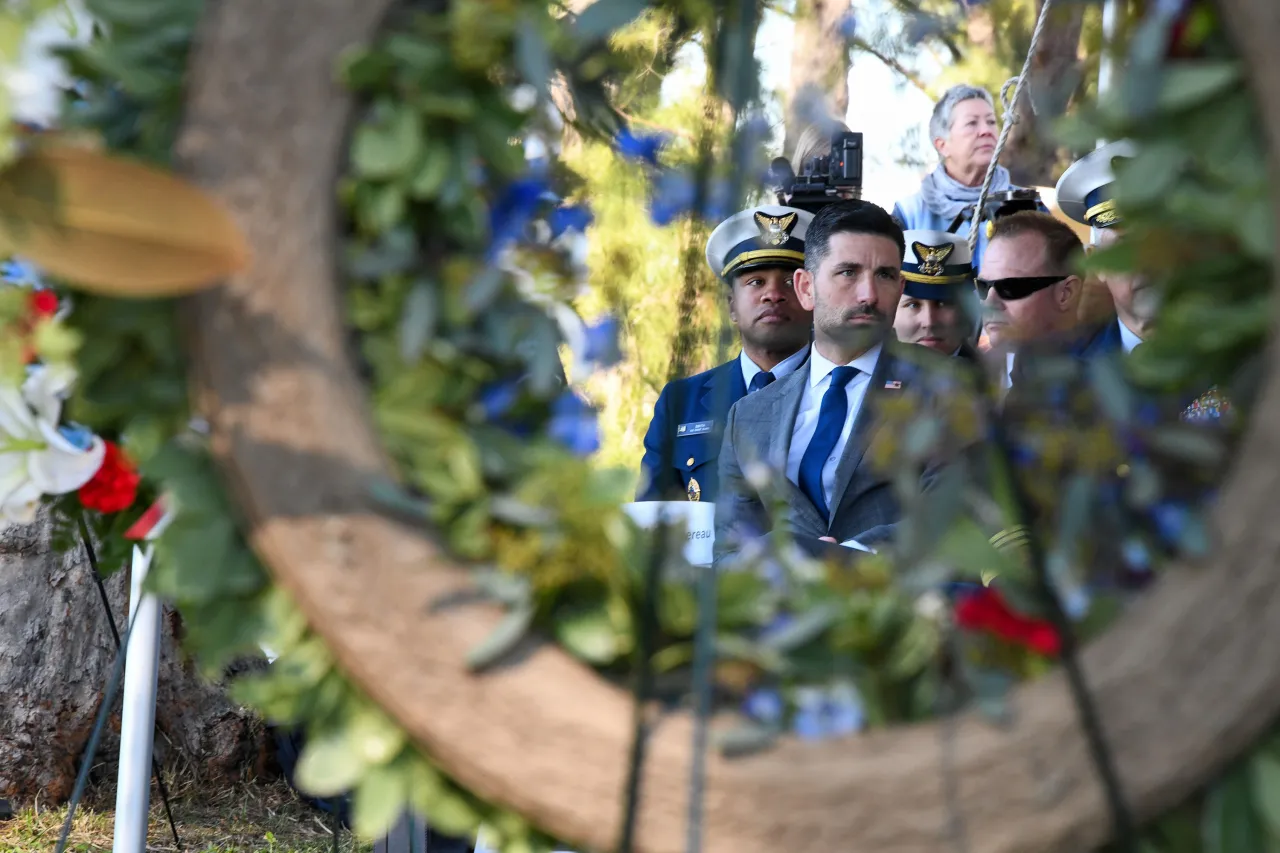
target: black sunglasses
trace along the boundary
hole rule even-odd
[[[975,279],[975,284],[979,298],[985,300],[989,292],[994,289],[998,296],[1003,300],[1017,300],[1025,298],[1036,292],[1064,280],[1070,276],[1050,276],[1016,277],[991,280],[979,278]]]

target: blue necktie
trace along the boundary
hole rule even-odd
[[[752,377],[751,381],[748,388],[748,393],[752,393],[765,387],[774,382],[776,377],[770,371],[760,371]]]
[[[822,472],[841,435],[848,412],[848,401],[845,387],[859,371],[852,366],[837,366],[830,372],[830,384],[823,397],[814,434],[802,458],[799,470],[799,487],[815,506],[824,520],[829,522],[829,511],[822,480]]]

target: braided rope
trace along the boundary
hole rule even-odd
[[[1001,88],[1000,99],[1005,110],[1003,126],[986,173],[972,218],[968,242],[971,256],[975,252],[982,215],[998,163],[1014,125],[1018,122],[1016,111],[1017,100],[1029,75],[1031,62],[1035,55],[1040,37],[1045,27],[1053,0],[1042,0],[1042,5],[1023,65],[1019,75],[1006,81]],[[1012,95],[1008,94],[1012,87]]]

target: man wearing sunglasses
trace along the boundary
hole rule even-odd
[[[983,328],[993,352],[1004,357],[1004,368],[1001,372],[1002,388],[1010,386],[1015,354],[1023,348],[1060,342],[1067,343],[1077,330],[1077,306],[1084,283],[1076,271],[1083,256],[1083,245],[1070,227],[1047,213],[1029,211],[995,219],[988,246],[982,258],[980,274],[975,283],[983,312]]]

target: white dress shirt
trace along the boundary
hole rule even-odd
[[[797,352],[778,363],[771,371],[776,380],[783,378],[796,370],[803,363],[809,352],[809,346],[807,345]],[[763,370],[742,350],[739,359],[745,384],[748,389],[753,378]]]
[[[815,433],[823,397],[831,384],[830,373],[838,366],[823,356],[815,347],[810,355],[808,380],[805,384],[793,430],[787,461],[786,475],[791,482],[798,485],[801,461]],[[846,385],[847,407],[845,422],[835,447],[823,466],[822,481],[825,499],[830,507],[834,489],[836,469],[852,432],[852,428],[860,409],[882,350],[882,345],[878,344],[848,364],[859,371]]]
[[[1127,354],[1131,353],[1135,347],[1142,343],[1142,339],[1133,332],[1121,321],[1117,318],[1117,322],[1119,326],[1121,339],[1124,352]]]
[[[1012,383],[1012,373],[1014,368],[1015,356],[1015,352],[1008,352],[1005,357],[1005,368],[1001,376],[1001,391],[1008,391]]]

